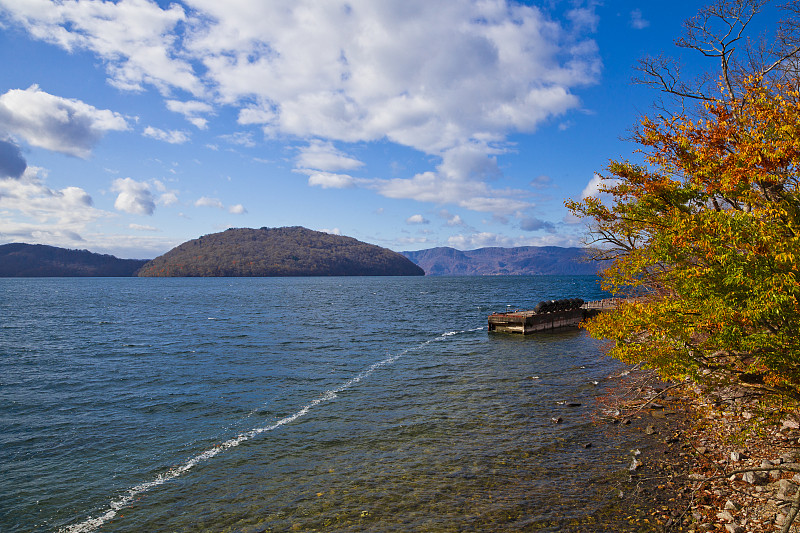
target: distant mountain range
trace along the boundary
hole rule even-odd
[[[74,250],[38,244],[11,243],[0,246],[0,277],[132,277],[148,260],[120,259],[110,255],[99,254],[83,250]]]
[[[418,251],[400,252],[425,270],[426,275],[456,275],[469,276],[492,275],[595,275],[602,269],[602,264],[595,261],[588,261],[587,249],[574,247],[567,248],[550,246],[542,247],[527,246],[511,248],[490,247],[467,251],[462,251],[447,247],[440,247]]]
[[[466,251],[445,247],[399,253],[350,238],[295,227],[286,228],[234,229],[186,242],[152,261],[119,258],[82,250],[72,250],[50,246],[17,243],[0,245],[0,277],[104,277],[153,276],[325,276],[348,275],[423,275],[452,275],[469,276],[492,275],[593,275],[603,268],[602,263],[586,260],[586,249],[579,248],[545,247],[488,248]]]

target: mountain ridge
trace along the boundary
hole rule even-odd
[[[366,247],[361,249],[362,254],[369,250],[377,250],[385,260],[393,255],[407,259],[412,265],[406,264],[402,275],[443,275],[468,276],[491,275],[595,275],[605,266],[602,262],[586,261],[587,249],[551,246],[539,247],[531,246],[507,248],[497,247],[488,247],[464,251],[449,247],[438,247],[416,251],[397,252],[358,241],[349,237],[330,236],[330,238]],[[141,268],[155,260],[123,259],[110,255],[38,244],[11,243],[0,245],[0,277],[121,277],[135,276]],[[329,235],[299,227],[287,228],[272,228],[276,230],[302,230],[313,239]],[[317,271],[313,273],[287,274],[274,273],[270,275],[362,275],[366,274],[329,273]],[[203,240],[209,241],[210,234],[188,242]],[[301,239],[299,233],[294,243],[299,246]],[[300,255],[295,254],[291,261],[301,260]],[[373,275],[390,275],[384,266],[383,274],[377,273]],[[209,273],[204,275],[225,275],[221,273]],[[419,266],[419,270],[413,269],[413,265]],[[255,232],[249,228],[238,228]]]
[[[532,246],[510,248],[488,247],[465,251],[449,247],[438,247],[424,250],[400,252],[426,271],[426,275],[436,276],[441,275],[471,276],[490,275],[597,275],[603,268],[603,263],[589,260],[589,252],[586,248],[547,246],[542,247]]]

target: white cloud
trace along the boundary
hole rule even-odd
[[[119,193],[114,204],[115,209],[132,214],[151,215],[155,212],[155,202],[148,183],[138,182],[130,178],[117,178],[112,184],[112,190]]]
[[[319,231],[330,234],[335,235],[341,235],[341,232],[339,228],[334,228],[330,229],[324,228],[319,230]]]
[[[170,192],[165,192],[160,195],[156,203],[166,206],[170,206],[174,205],[178,202],[178,198],[177,193],[173,191],[168,191]]]
[[[131,223],[130,225],[129,223],[129,228],[137,231],[150,232],[159,232],[158,228],[152,226],[136,224],[135,223]]]
[[[601,187],[612,187],[620,181],[613,178],[604,178],[598,174],[594,174],[592,178],[583,190],[581,194],[581,198],[596,197],[608,196],[601,191]]]
[[[240,110],[237,121],[240,125],[247,125],[258,124],[262,125],[272,123],[278,116],[268,103],[263,107],[246,107]]]
[[[504,236],[488,232],[473,233],[475,234],[465,235],[459,234],[448,238],[448,244],[453,247],[464,250],[487,247],[508,247],[513,246],[511,238]]]
[[[231,144],[243,146],[250,148],[257,146],[251,134],[246,132],[234,132],[236,133],[220,135],[219,138]]]
[[[329,188],[338,188],[340,189],[354,187],[357,181],[351,176],[344,174],[340,174],[325,172],[303,171],[305,173],[309,175],[308,184],[312,186],[318,186],[326,189]]]
[[[190,140],[190,138],[187,132],[176,130],[171,130],[167,131],[149,126],[142,131],[144,136],[172,144],[182,144]]]
[[[346,170],[354,170],[364,166],[363,162],[350,157],[336,149],[331,142],[326,142],[315,140],[310,142],[308,146],[300,148],[297,160],[297,167],[305,169],[311,169],[329,172],[336,172]]]
[[[456,214],[451,213],[445,209],[443,209],[439,212],[439,216],[445,220],[447,226],[451,227],[466,226],[466,224],[460,216]]]
[[[154,2],[146,0],[130,0],[115,3],[97,0],[71,1],[29,0],[13,2],[5,0],[0,3],[9,16],[28,30],[34,37],[60,46],[69,51],[80,49],[94,52],[105,61],[110,83],[118,88],[128,90],[142,90],[145,84],[152,84],[165,94],[175,87],[198,96],[204,92],[203,85],[194,73],[191,64],[179,50],[181,25],[188,22],[183,8],[175,2],[163,10]]]
[[[424,218],[423,215],[419,214],[415,214],[407,218],[406,221],[407,224],[428,224],[431,222],[430,221]]]
[[[630,22],[631,26],[635,29],[643,29],[647,28],[650,24],[649,20],[644,19],[642,13],[640,9],[634,9],[630,14],[631,17]]]
[[[461,226],[465,224],[459,215],[456,214],[451,217],[447,222],[448,227],[449,226]]]
[[[420,236],[414,237],[401,237],[394,240],[395,243],[402,246],[411,245],[427,244],[432,242],[428,237]]]
[[[564,234],[550,234],[539,236],[521,236],[514,238],[489,232],[476,232],[471,234],[462,234],[451,236],[448,240],[448,245],[461,250],[469,250],[486,247],[508,247],[531,246],[560,246],[565,247],[580,246],[584,245],[580,236]]]
[[[486,157],[486,152],[493,150],[480,143],[472,143],[446,151],[435,172],[424,172],[409,178],[396,178],[385,180],[369,180],[365,185],[377,190],[380,194],[392,198],[408,199],[439,204],[453,204],[470,210],[500,214],[509,214],[529,208],[533,205],[524,199],[531,193],[520,190],[490,188],[486,181],[498,179],[500,173],[496,159],[492,157]]]
[[[152,188],[161,193],[156,202],[157,204],[167,206],[175,205],[178,201],[178,190],[168,190],[166,185],[162,182],[158,180],[151,180]]]
[[[599,19],[593,8],[575,8],[567,12],[567,18],[572,21],[574,26],[579,29],[587,29],[592,32],[596,31]]]
[[[227,211],[232,214],[243,214],[247,213],[247,209],[241,204],[237,204],[226,207],[220,199],[204,196],[196,200],[194,204],[197,207],[209,207]]]
[[[189,101],[167,100],[166,105],[169,110],[181,114],[191,123],[199,129],[207,129],[207,120],[199,115],[210,113],[213,111],[213,107],[209,104],[205,102],[194,100]]]
[[[574,89],[598,82],[602,62],[592,35],[598,21],[593,6],[572,8],[561,21],[540,7],[509,0],[454,0],[444,3],[425,0],[352,0],[346,4],[308,0],[227,0],[187,0],[187,9],[174,2],[164,9],[150,0],[61,2],[47,0],[1,1],[9,18],[26,28],[32,36],[69,49],[91,50],[104,60],[112,83],[122,88],[139,90],[150,84],[165,94],[187,90],[195,99],[185,102],[169,99],[167,105],[199,127],[206,128],[205,105],[229,105],[238,110],[240,125],[260,125],[267,136],[319,140],[300,154],[298,166],[332,173],[353,170],[360,161],[336,151],[313,151],[334,142],[393,142],[442,159],[434,180],[442,195],[429,188],[427,172],[403,181],[374,182],[371,186],[386,196],[460,205],[466,209],[511,211],[530,204],[512,198],[514,192],[490,189],[484,181],[502,176],[493,158],[511,133],[528,131],[581,106]],[[318,175],[309,180],[320,186],[349,186],[342,174]],[[241,132],[221,137],[230,143],[255,146],[251,133]],[[475,156],[468,165],[455,165],[453,155],[467,147]]]
[[[107,215],[104,211],[94,208],[91,196],[81,188],[71,186],[56,191],[46,186],[42,179],[47,175],[43,169],[29,166],[18,179],[8,179],[0,180],[0,236],[3,240],[18,242],[34,242],[57,245],[74,245],[84,240],[81,234],[90,224]]]
[[[0,180],[0,206],[4,209],[19,211],[25,215],[42,222],[55,221],[70,226],[95,220],[102,212],[93,208],[93,202],[91,196],[82,189],[72,186],[59,190],[54,190],[45,186],[40,176],[45,174],[42,169],[35,167],[28,167],[19,180]]]
[[[213,111],[213,107],[205,102],[194,100],[189,101],[167,100],[166,103],[167,108],[171,111],[182,114],[185,116],[194,116],[198,114],[209,113]]]
[[[419,0],[383,3],[359,0],[342,5],[310,2],[268,2],[195,0],[192,5],[209,19],[189,43],[190,52],[201,57],[224,102],[249,101],[240,114],[240,123],[265,124],[284,133],[347,141],[368,141],[384,138],[434,154],[483,133],[502,138],[508,130],[535,128],[541,121],[579,105],[569,89],[595,81],[599,59],[596,50],[578,46],[585,42],[577,32],[590,31],[596,18],[591,9],[575,9],[570,14],[574,33],[553,20],[538,8],[514,3],[457,1],[443,6]]]
[[[121,115],[109,110],[101,110],[79,100],[62,98],[42,91],[36,84],[24,90],[17,89],[11,90],[0,96],[0,130],[4,130],[24,138],[31,145],[78,157],[85,158],[89,156],[94,145],[109,131],[123,131],[128,129],[127,120]]]
[[[193,204],[197,207],[211,207],[220,209],[224,209],[224,205],[219,199],[215,198],[205,197],[205,196],[200,198]]]

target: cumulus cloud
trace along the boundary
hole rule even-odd
[[[144,136],[172,144],[182,144],[188,141],[190,138],[187,132],[176,130],[171,130],[167,131],[149,126],[142,131]]]
[[[248,212],[242,204],[237,204],[226,207],[220,199],[204,196],[195,201],[194,205],[197,207],[209,207],[227,211],[232,214],[244,214]]]
[[[169,190],[163,182],[159,180],[152,180],[151,183],[154,190],[160,193],[156,202],[158,205],[171,206],[177,204],[178,200],[178,190]]]
[[[649,20],[644,19],[642,13],[640,9],[634,9],[630,14],[630,22],[631,26],[635,29],[643,29],[647,28],[650,24]]]
[[[204,196],[195,201],[195,207],[211,207],[221,209],[225,209],[223,204],[220,199],[207,197]]]
[[[601,189],[605,187],[613,186],[619,181],[615,179],[606,179],[598,174],[594,174],[592,178],[583,190],[581,194],[581,198],[596,197],[600,197],[604,194]]]
[[[364,163],[341,152],[334,147],[333,143],[315,140],[308,144],[308,146],[300,148],[297,160],[297,165],[299,168],[312,169],[329,172],[337,172],[345,170],[354,170],[362,167]]]
[[[407,218],[406,221],[407,224],[429,224],[430,222],[429,220],[424,218],[423,215],[419,214],[415,214]]]
[[[27,167],[26,161],[22,155],[20,148],[15,143],[10,140],[4,140],[0,139],[0,179],[5,178],[21,178]]]
[[[203,58],[208,78],[216,83],[222,99],[230,103],[249,101],[240,114],[240,123],[258,123],[274,130],[303,137],[310,136],[352,142],[385,138],[433,154],[481,134],[502,136],[511,129],[534,129],[542,121],[579,105],[570,88],[596,81],[600,58],[580,32],[592,31],[597,17],[587,8],[570,11],[570,29],[560,24],[538,8],[515,3],[458,1],[443,6],[419,0],[382,3],[359,0],[342,5],[308,2],[268,2],[195,0],[192,6],[207,17],[200,32],[189,43],[189,52]]]
[[[81,234],[89,224],[106,215],[103,211],[94,208],[91,196],[80,187],[68,187],[58,190],[49,188],[44,182],[46,173],[42,168],[28,167],[19,178],[0,180],[0,237],[9,241],[37,242],[63,245],[83,241]]]
[[[354,187],[357,181],[350,175],[325,172],[303,171],[305,173],[309,175],[308,184],[312,186],[318,186],[324,188],[336,188],[341,189]]]
[[[255,106],[246,107],[240,110],[237,121],[240,125],[250,125],[257,124],[261,125],[268,124],[274,121],[277,116],[276,112],[272,109],[272,105],[267,103],[268,104],[263,104],[259,107]]]
[[[463,220],[459,215],[450,213],[447,209],[443,209],[439,211],[439,216],[445,220],[447,226],[451,227],[466,226],[466,224]]]
[[[352,0],[346,4],[305,0],[228,0],[190,0],[188,9],[175,2],[162,7],[152,0],[119,2],[34,0],[12,3],[1,0],[9,19],[24,27],[32,36],[71,50],[89,50],[104,60],[111,83],[123,89],[141,90],[150,84],[165,94],[186,90],[194,99],[185,102],[169,99],[166,105],[202,128],[209,105],[229,105],[238,110],[239,125],[261,127],[267,136],[316,140],[300,152],[298,167],[332,173],[315,175],[308,182],[322,186],[352,186],[341,172],[361,168],[360,161],[332,148],[332,143],[393,142],[442,160],[435,173],[420,173],[403,181],[359,182],[391,197],[452,204],[474,210],[507,212],[527,206],[512,192],[489,188],[484,182],[502,177],[494,158],[511,133],[535,131],[539,126],[581,106],[574,90],[598,81],[602,63],[592,34],[598,25],[592,2],[576,5],[559,20],[544,8],[510,0],[430,2],[426,0]],[[248,131],[222,137],[229,142],[253,147],[256,143]],[[444,193],[436,195],[431,182]],[[464,150],[474,153],[469,161]]]
[[[330,234],[335,235],[341,235],[341,231],[340,229],[335,227],[335,228],[330,229],[326,228],[320,229],[319,231]]]
[[[58,45],[71,52],[75,50],[87,50],[96,54],[105,61],[110,84],[125,90],[141,90],[150,83],[166,94],[174,87],[199,96],[205,91],[194,72],[190,62],[177,50],[182,23],[187,23],[186,13],[180,5],[172,3],[164,10],[155,2],[144,0],[134,0],[118,3],[92,0],[80,2],[74,1],[27,0],[23,2],[3,2],[3,7],[9,17],[27,29],[33,37]]]
[[[209,104],[205,102],[194,100],[189,101],[167,100],[166,105],[169,110],[183,115],[187,120],[200,129],[207,129],[207,119],[200,116],[200,115],[213,112],[213,107]]]
[[[10,132],[23,138],[31,145],[78,157],[85,158],[89,156],[94,145],[109,131],[123,131],[128,129],[127,120],[121,115],[109,110],[101,110],[79,100],[62,98],[42,91],[36,84],[24,90],[17,89],[11,90],[0,96],[0,129]]]
[[[115,201],[114,206],[117,210],[132,214],[151,215],[154,213],[156,207],[153,195],[148,184],[144,182],[138,182],[131,178],[117,178],[112,184],[112,190],[119,193]]]
[[[95,208],[91,196],[79,187],[67,187],[60,189],[52,189],[45,184],[47,173],[44,169],[29,166],[20,178],[0,180],[0,240],[7,242],[33,242],[55,246],[87,248],[100,253],[111,253],[119,257],[152,258],[165,252],[179,243],[164,237],[157,238],[149,235],[130,235],[110,233],[103,219],[112,216],[108,212]],[[152,232],[158,229],[133,224],[128,227],[139,232]]]
[[[169,191],[161,194],[158,199],[156,203],[166,206],[171,206],[177,204],[178,200],[177,192],[173,191]]]
[[[471,143],[447,151],[434,172],[430,171],[418,174],[410,178],[377,179],[368,181],[366,185],[376,190],[381,194],[390,198],[409,199],[440,204],[453,204],[475,211],[503,214],[510,214],[533,206],[524,199],[529,193],[525,191],[510,189],[494,189],[486,183],[495,179],[501,174],[495,157],[486,157],[486,152],[491,150],[481,143]]]

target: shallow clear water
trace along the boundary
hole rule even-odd
[[[533,307],[541,298],[602,297],[594,277],[482,277],[478,278],[402,278],[0,279],[0,531],[275,531],[298,530],[381,531],[558,530],[608,504],[613,495],[606,481],[628,461],[626,438],[591,422],[594,400],[621,366],[601,355],[597,343],[578,330],[524,337],[486,332],[486,316],[496,310]],[[583,403],[579,409],[558,404],[565,400]],[[553,416],[563,416],[563,424],[552,424]]]

